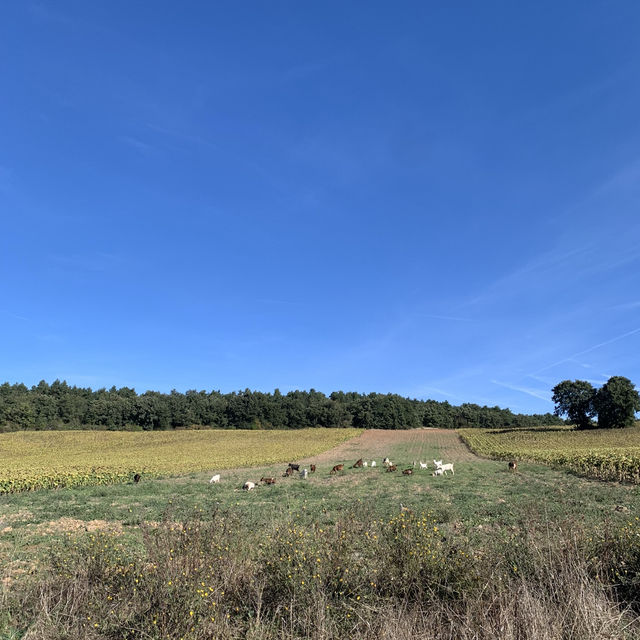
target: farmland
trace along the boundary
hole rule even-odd
[[[160,477],[144,475],[141,482],[99,486],[79,486],[0,495],[0,638],[120,638],[319,638],[537,638],[640,638],[640,623],[633,608],[640,563],[640,497],[634,486],[594,481],[531,462],[522,462],[513,474],[504,462],[475,457],[452,430],[378,431],[367,431],[328,450],[297,461],[318,466],[308,480],[282,477],[286,464],[279,462],[223,470],[220,485],[209,485],[210,469]],[[356,458],[381,461],[387,455],[402,469],[411,468],[413,460],[427,462],[430,467],[407,476],[377,468],[350,469]],[[433,458],[455,463],[455,476],[433,477]],[[243,492],[240,487],[247,480],[258,482],[261,476],[275,476],[277,484]],[[331,467],[344,462],[345,472],[329,475]]]
[[[148,476],[177,475],[195,471],[253,466],[309,456],[330,448],[359,434],[359,429],[305,429],[293,431],[266,431],[204,430],[161,432],[55,431],[22,432],[0,435],[0,493],[49,488],[109,484],[130,481],[136,472]]]
[[[603,480],[632,482],[636,484],[640,483],[640,428],[578,431],[567,428],[548,428],[499,430],[485,429],[462,429],[457,432],[475,453],[480,455],[503,460],[529,460],[566,468],[582,475]]]

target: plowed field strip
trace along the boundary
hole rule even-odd
[[[404,464],[420,460],[433,466],[432,458],[437,454],[448,462],[465,462],[478,460],[478,457],[473,454],[460,439],[455,431],[442,429],[387,430],[371,429],[364,431],[361,435],[316,456],[301,461],[305,463],[326,464],[352,460],[354,461],[361,457],[367,460],[376,460],[379,465],[385,456]]]

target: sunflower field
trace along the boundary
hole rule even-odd
[[[640,428],[620,429],[598,429],[583,431],[566,428],[544,428],[536,429],[479,429],[473,428],[457,430],[462,439],[476,454],[502,460],[528,460],[568,468],[581,475],[606,480],[640,483]]]
[[[360,434],[360,429],[316,429],[258,431],[230,430],[211,430],[136,432],[108,431],[43,431],[0,434],[0,494],[37,489],[89,485],[111,484],[130,481],[135,473],[156,476],[178,475],[193,472],[257,466],[289,461],[316,455]]]

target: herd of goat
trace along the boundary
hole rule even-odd
[[[289,463],[289,464],[282,477],[287,478],[297,474],[303,479],[307,479],[310,473],[316,473],[316,464],[311,464],[309,469],[305,468],[300,471],[300,464]],[[449,471],[454,475],[453,463],[443,463],[443,460],[433,460],[434,466],[434,470],[431,476],[441,476],[446,475]],[[254,490],[257,484],[272,485],[276,483],[276,477],[262,477],[258,483],[249,481],[245,482],[242,488],[247,491]],[[427,463],[419,462],[414,461],[412,466],[405,468],[402,472],[403,475],[412,475],[415,469],[425,470],[428,469]],[[377,467],[375,459],[369,462],[361,458],[354,463],[350,468],[354,469],[356,468]],[[382,462],[387,472],[394,472],[398,470],[398,466],[392,462],[387,456]],[[338,464],[333,466],[329,473],[330,475],[334,475],[344,470],[345,464]],[[216,474],[210,480],[211,484],[219,483],[221,479],[221,474]]]

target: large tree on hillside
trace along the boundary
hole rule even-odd
[[[595,395],[594,404],[598,417],[598,428],[619,428],[633,426],[635,419],[635,413],[640,410],[640,396],[634,385],[627,377],[615,376],[609,379]]]
[[[575,380],[576,381],[566,380],[561,382],[552,389],[553,393],[552,399],[556,406],[555,411],[555,415],[561,415],[566,414],[569,420],[573,423],[580,429],[586,429],[592,426],[591,418],[595,415],[594,403],[594,399],[596,392],[592,385],[587,381]]]

